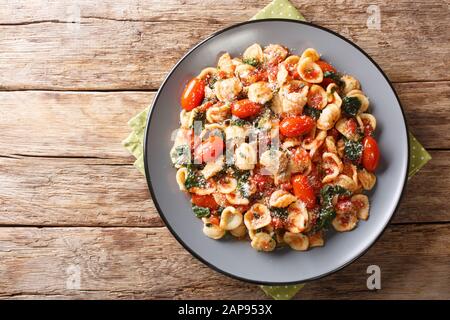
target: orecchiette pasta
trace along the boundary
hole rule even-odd
[[[276,243],[274,239],[268,234],[264,232],[259,232],[254,235],[254,236],[251,242],[251,246],[255,249],[259,251],[272,251],[276,248]]]
[[[222,80],[218,80],[215,84],[214,88],[216,96],[219,101],[226,102],[232,101],[236,99],[239,94],[242,90],[242,85],[238,78],[233,77],[233,78],[224,79]]]
[[[232,230],[238,228],[241,224],[243,220],[243,218],[242,213],[233,207],[229,206],[229,207],[224,208],[221,215],[220,224],[220,228],[224,230]]]
[[[173,145],[170,151],[170,159],[176,170],[176,181],[180,190],[190,194],[194,214],[203,220],[203,232],[208,238],[221,239],[228,233],[233,237],[250,239],[252,248],[261,251],[273,251],[278,246],[300,251],[323,246],[326,230],[330,228],[343,232],[353,230],[360,220],[368,220],[370,204],[368,196],[363,193],[376,185],[375,171],[378,165],[379,149],[373,134],[377,127],[376,117],[369,112],[369,99],[361,89],[361,83],[351,75],[342,74],[322,58],[314,48],[309,48],[295,55],[282,45],[272,44],[263,47],[256,43],[246,48],[242,56],[232,56],[228,53],[221,54],[215,67],[206,66],[186,86],[180,101],[182,108],[179,118],[179,129],[172,135]]]
[[[308,236],[305,235],[301,233],[294,233],[287,231],[284,235],[284,242],[288,244],[292,249],[300,251],[304,251],[308,249],[309,245],[309,241]]]
[[[270,206],[273,207],[284,208],[288,206],[293,202],[295,202],[297,198],[295,196],[284,190],[278,190],[274,192],[273,192],[269,200]]]
[[[256,103],[263,104],[264,104],[272,99],[273,95],[272,89],[270,88],[268,83],[266,82],[261,81],[251,84],[248,89],[248,94],[249,100],[250,100]]]

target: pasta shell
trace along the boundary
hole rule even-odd
[[[308,57],[308,58],[301,59],[297,67],[297,70],[301,78],[305,81],[311,83],[321,83],[323,80],[323,73],[321,69],[312,59]]]
[[[332,103],[336,105],[340,108],[341,108],[342,102],[342,100],[338,93],[338,86],[334,83],[330,83],[327,87],[326,93],[327,95],[328,103]]]
[[[352,141],[358,140],[359,136],[359,135],[350,128],[348,124],[350,120],[347,118],[342,118],[338,120],[335,126],[336,129],[345,137],[350,140],[354,140]]]
[[[284,64],[295,65],[300,61],[300,57],[296,55],[291,55],[287,57],[284,62],[286,63]]]
[[[313,48],[306,48],[308,49],[304,50],[302,54],[300,59],[302,60],[306,58],[309,58],[314,62],[318,61],[320,58],[320,56],[318,52]]]
[[[264,57],[262,49],[260,45],[255,43],[246,49],[243,54],[243,59],[246,60],[254,60],[259,63],[262,63],[264,59]]]
[[[370,172],[365,169],[358,171],[358,179],[362,186],[364,190],[371,190],[374,186],[376,182],[376,175]]]
[[[327,151],[328,152],[336,154],[338,154],[338,153],[334,137],[332,136],[327,136],[325,139],[325,147]]]
[[[233,192],[236,190],[237,184],[237,180],[231,177],[227,176],[225,176],[218,181],[216,187],[219,192],[224,194],[228,194]]]
[[[267,82],[262,81],[251,84],[248,89],[248,98],[253,102],[261,104],[264,104],[271,100],[273,96],[273,92],[271,88],[269,86]]]
[[[256,68],[248,64],[241,64],[243,65],[238,65],[235,70],[235,74],[237,78],[238,78],[246,85],[248,85],[257,81],[258,81],[258,77],[256,73],[254,72]]]
[[[256,230],[264,227],[270,224],[271,220],[270,210],[263,204],[256,203],[245,213],[244,218],[244,222],[248,230]]]
[[[317,128],[321,130],[329,130],[334,127],[335,123],[337,122],[341,115],[341,111],[339,107],[332,103],[326,106],[322,111],[317,122]]]
[[[352,91],[346,95],[348,96],[346,97],[352,97],[356,98],[360,101],[361,105],[358,111],[358,113],[361,113],[366,112],[369,106],[369,101],[367,97],[361,93],[360,93]]]
[[[375,130],[377,124],[376,119],[372,114],[366,113],[362,113],[358,115],[357,114],[356,118],[360,126],[362,132],[363,131],[366,124],[369,124],[373,130]]]
[[[250,144],[246,143],[243,143],[236,149],[235,154],[235,166],[241,170],[250,170],[254,168],[256,163],[257,163],[257,154],[255,148],[253,148]]]
[[[217,240],[221,238],[225,235],[226,231],[222,229],[218,226],[210,223],[208,218],[203,218],[204,224],[203,229],[203,233],[210,238]]]
[[[231,56],[230,57],[229,53],[225,53],[219,58],[218,63],[218,69],[228,74],[229,75],[234,73],[235,66],[232,61]]]
[[[344,174],[339,174],[335,181],[334,182],[335,185],[338,185],[352,192],[354,192],[358,190],[358,186],[351,177],[348,176]]]
[[[247,198],[243,198],[240,194],[239,192],[233,192],[226,194],[226,196],[227,201],[231,204],[238,205],[247,205],[249,204],[249,200]]]
[[[277,75],[277,82],[278,86],[282,86],[285,82],[287,82],[289,77],[289,73],[284,64],[279,64]]]
[[[212,177],[222,170],[224,165],[224,157],[223,155],[218,157],[215,161],[212,161],[208,162],[202,170],[202,173],[205,179],[208,179]]]
[[[293,233],[289,231],[285,233],[283,238],[285,242],[286,243],[293,249],[299,251],[305,251],[308,249],[309,245],[309,240],[307,236],[303,234],[299,233]]]
[[[230,111],[231,109],[229,105],[221,105],[217,104],[207,109],[206,114],[206,119],[208,123],[214,123],[221,122],[225,120],[229,117]]]
[[[276,243],[274,239],[268,234],[264,232],[260,232],[255,234],[251,242],[251,246],[255,249],[259,251],[272,251],[276,248]]]
[[[242,90],[242,85],[238,78],[233,77],[227,79],[219,80],[215,83],[214,88],[215,93],[218,100],[224,102],[234,101]]]
[[[293,147],[300,146],[301,144],[301,139],[298,137],[288,137],[290,138],[285,138],[285,139],[282,144],[282,148],[286,150]]]
[[[322,156],[322,160],[323,162],[322,166],[325,171],[329,173],[322,179],[322,183],[326,184],[331,182],[335,180],[342,171],[343,170],[343,166],[342,162],[338,156],[334,153],[326,152],[324,152]]]
[[[283,111],[283,107],[282,100],[279,94],[277,93],[276,92],[273,96],[272,101],[271,108],[274,113],[278,115],[280,115]]]
[[[237,228],[242,224],[243,218],[242,213],[233,207],[230,206],[225,208],[222,212],[220,220],[220,228],[224,230],[232,230]]]
[[[361,89],[359,81],[353,77],[349,75],[345,75],[341,77],[341,79],[344,83],[343,89],[342,90],[344,95],[345,95],[351,91],[356,89],[357,90]]]
[[[292,203],[296,201],[296,197],[288,192],[284,190],[275,190],[271,195],[269,201],[269,203],[271,207],[284,208],[288,206]]]
[[[303,81],[294,80],[284,85],[280,88],[279,93],[281,100],[282,112],[293,114],[301,114],[303,110],[304,105],[307,103],[307,99],[309,88]]]
[[[357,215],[358,219],[367,220],[369,215],[369,205],[370,207],[369,201],[367,196],[363,194],[359,194],[352,196],[351,200],[354,205],[357,209]]]
[[[212,77],[216,75],[218,71],[216,68],[210,67],[206,67],[208,68],[204,68],[197,77],[198,78],[204,80],[210,77]]]
[[[309,246],[310,248],[315,247],[319,247],[324,245],[323,231],[319,231],[313,234],[309,235],[308,236],[309,242]]]
[[[336,212],[336,217],[333,219],[332,224],[335,230],[341,232],[349,231],[354,229],[356,226],[358,220],[356,215],[354,212],[350,211],[343,214],[337,213]]]
[[[278,63],[282,61],[286,58],[288,54],[288,50],[282,46],[277,44],[271,44],[267,46],[266,46],[264,50],[264,55],[268,63]]]
[[[185,184],[186,178],[188,174],[187,168],[183,167],[179,169],[178,169],[176,173],[176,180],[180,190],[183,191],[187,191]]]
[[[303,232],[307,228],[309,217],[307,210],[304,203],[300,201],[296,201],[289,206],[288,211],[287,225],[286,228],[289,232],[294,233],[298,233]]]
[[[313,104],[316,108],[321,110],[324,109],[328,102],[328,98],[327,93],[321,86],[317,85],[312,85],[309,89],[307,102],[309,106],[313,106]]]
[[[245,237],[245,236],[247,233],[247,229],[243,223],[236,228],[232,230],[230,230],[230,235],[231,233],[234,237],[241,238]]]

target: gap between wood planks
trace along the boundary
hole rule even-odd
[[[154,93],[158,92],[159,88],[145,88],[135,87],[137,88],[129,87],[125,88],[105,89],[93,89],[79,88],[81,89],[73,88],[64,88],[42,87],[38,88],[4,87],[0,87],[0,92],[34,92],[32,91],[41,92],[50,92],[85,93],[102,93],[129,92],[143,92]],[[440,83],[449,82],[450,78],[448,79],[440,79],[426,80],[422,79],[407,81],[391,81],[392,85],[401,84],[428,83]]]

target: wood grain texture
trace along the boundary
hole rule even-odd
[[[23,158],[0,158],[0,225],[71,226],[162,226],[163,224],[150,198],[145,179],[130,163],[100,159]],[[432,151],[433,160],[420,172],[410,180],[398,211],[394,216],[393,223],[450,222],[450,213],[447,207],[450,184],[450,151]]]
[[[80,90],[139,89],[156,89],[171,66],[192,46],[210,34],[226,26],[247,20],[265,5],[265,1],[227,1],[226,5],[216,0],[186,2],[182,1],[104,1],[101,6],[90,1],[81,1],[76,4],[69,0],[54,2],[42,0],[24,6],[20,1],[14,0],[1,7],[0,14],[0,88],[13,90],[22,89]],[[380,5],[381,15],[381,29],[377,30],[367,28],[368,8],[372,2],[367,0],[330,2],[325,0],[312,3],[308,1],[294,1],[295,5],[303,12],[308,20],[329,28],[348,37],[369,53],[382,67],[393,81],[425,81],[450,80],[447,72],[450,62],[450,35],[447,31],[450,20],[447,3],[438,0],[422,1],[387,1]]]
[[[166,299],[197,298],[220,299],[228,298],[239,299],[262,299],[267,297],[256,286],[228,278],[208,268],[193,258],[170,236],[165,228],[63,228],[2,228],[0,234],[0,278],[0,298],[95,298],[99,299],[124,298]],[[296,298],[303,299],[370,299],[391,298],[396,299],[419,298],[450,298],[448,266],[450,262],[450,231],[446,225],[410,225],[406,226],[391,226],[376,244],[364,256],[348,267],[324,279],[309,283]],[[366,268],[373,263],[381,268],[381,291],[369,291],[366,286]]]
[[[0,155],[7,156],[15,155],[58,156],[73,157],[77,156],[132,160],[128,152],[122,147],[121,142],[131,132],[126,122],[134,115],[150,104],[154,96],[153,92],[85,92],[17,91],[15,92],[0,92],[0,101],[3,112],[0,117],[0,128],[2,135],[0,142]],[[450,106],[450,81],[446,82],[404,83],[395,85],[409,121],[410,128],[426,148],[450,148],[450,115],[447,110]]]

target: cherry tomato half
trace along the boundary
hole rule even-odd
[[[234,116],[241,118],[247,118],[253,116],[257,114],[261,111],[262,107],[261,105],[253,102],[247,99],[243,99],[233,103],[231,107],[231,111]]]
[[[194,152],[194,155],[196,163],[209,162],[214,161],[218,157],[223,154],[224,145],[223,141],[220,137],[216,136],[210,136],[197,147]]]
[[[377,167],[379,162],[380,154],[377,142],[374,138],[370,136],[366,136],[363,140],[363,147],[362,162],[365,169],[372,172],[376,170]]]
[[[322,69],[323,73],[328,72],[332,72],[336,73],[336,69],[331,65],[325,61],[321,60],[316,61],[316,63],[317,64],[318,64],[321,69]],[[328,78],[324,78],[321,84],[325,89],[330,83],[334,83],[334,81],[332,79]]]
[[[293,186],[294,194],[300,201],[303,201],[308,209],[313,209],[316,205],[316,198],[313,187],[311,185],[309,180],[307,176],[299,174],[292,177],[291,182]]]
[[[280,124],[280,133],[286,137],[295,137],[308,132],[313,129],[314,125],[315,125],[314,121],[311,117],[305,116],[297,116],[293,117],[288,117],[282,120]]]
[[[192,194],[192,198],[191,200],[194,205],[201,207],[210,208],[208,209],[214,210],[218,209],[219,206],[212,195],[202,195]]]
[[[195,78],[190,80],[186,86],[182,94],[181,99],[181,105],[184,110],[189,111],[200,105],[204,98],[205,92],[205,83],[202,79]]]

